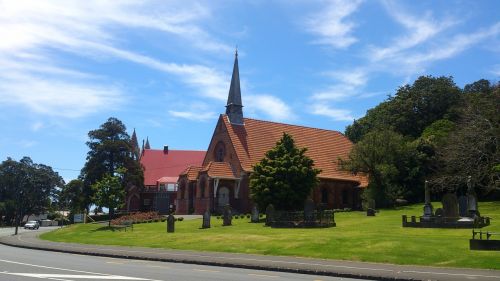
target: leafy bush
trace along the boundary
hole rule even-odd
[[[122,216],[111,221],[112,226],[113,225],[119,225],[124,223],[125,222],[140,223],[147,222],[149,223],[153,221],[158,221],[161,219],[160,215],[156,212],[138,212]]]

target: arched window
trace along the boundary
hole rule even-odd
[[[215,152],[215,161],[218,162],[223,162],[224,160],[225,155],[226,151],[225,150],[225,146],[223,142],[221,141],[219,141],[215,147],[214,154]]]

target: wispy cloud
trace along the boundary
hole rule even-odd
[[[313,94],[313,99],[318,100],[332,100],[339,101],[358,96],[362,91],[368,80],[368,72],[363,69],[352,69],[354,70],[338,71],[332,71],[323,73],[325,76],[333,78],[333,85],[330,86]]]
[[[254,115],[259,116],[263,114],[268,118],[274,121],[288,121],[293,120],[295,116],[291,108],[283,101],[277,97],[270,95],[246,95],[244,103],[246,104],[245,109],[250,115]]]
[[[305,21],[305,29],[319,37],[314,43],[327,45],[336,48],[346,48],[358,41],[352,34],[355,24],[352,22],[347,20],[346,18],[356,11],[362,2],[361,0],[332,0],[324,7],[321,12],[310,15]]]
[[[352,114],[351,110],[333,108],[328,106],[329,105],[319,104],[321,105],[316,105],[312,106],[311,110],[313,114],[327,117],[335,121],[352,121],[355,119]]]
[[[423,15],[414,15],[407,12],[404,8],[399,6],[396,2],[390,1],[382,1],[383,5],[390,16],[398,23],[406,29],[406,33],[393,39],[389,46],[383,47],[373,47],[369,55],[370,59],[374,61],[379,61],[397,56],[403,51],[419,45],[433,38],[442,32],[460,22],[453,18],[448,18],[441,20],[434,19],[431,12],[427,12]]]
[[[109,109],[122,104],[126,99],[122,89],[113,85],[109,77],[95,77],[95,75],[80,71],[64,64],[52,50],[62,53],[99,60],[111,57],[126,60],[178,76],[182,82],[194,88],[205,96],[222,100],[221,90],[225,80],[221,74],[214,69],[196,64],[182,64],[167,62],[143,55],[127,49],[119,34],[123,28],[130,30],[139,29],[155,30],[161,32],[166,36],[176,36],[195,48],[208,51],[220,51],[229,52],[232,48],[215,39],[201,28],[201,20],[211,17],[211,11],[203,5],[196,3],[187,4],[182,1],[171,1],[167,3],[155,1],[132,2],[128,1],[113,2],[91,1],[68,1],[63,4],[55,1],[12,1],[1,4],[2,10],[0,17],[0,78],[0,104],[21,104],[38,113],[49,115],[72,117],[80,117],[104,109]]]

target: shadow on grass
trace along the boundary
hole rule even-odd
[[[104,226],[93,230],[91,230],[91,232],[106,231],[113,231],[113,233],[116,229],[113,227],[108,226]]]

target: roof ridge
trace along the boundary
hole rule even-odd
[[[322,131],[335,132],[345,136],[342,132],[335,130],[326,129],[322,128],[313,127],[302,125],[289,124],[287,123],[273,121],[263,120],[252,118],[245,117],[242,119],[246,120],[250,120],[262,122],[271,123],[282,125],[286,125],[288,126],[304,128],[309,129],[313,129]],[[226,114],[222,114],[225,116],[226,116]]]

